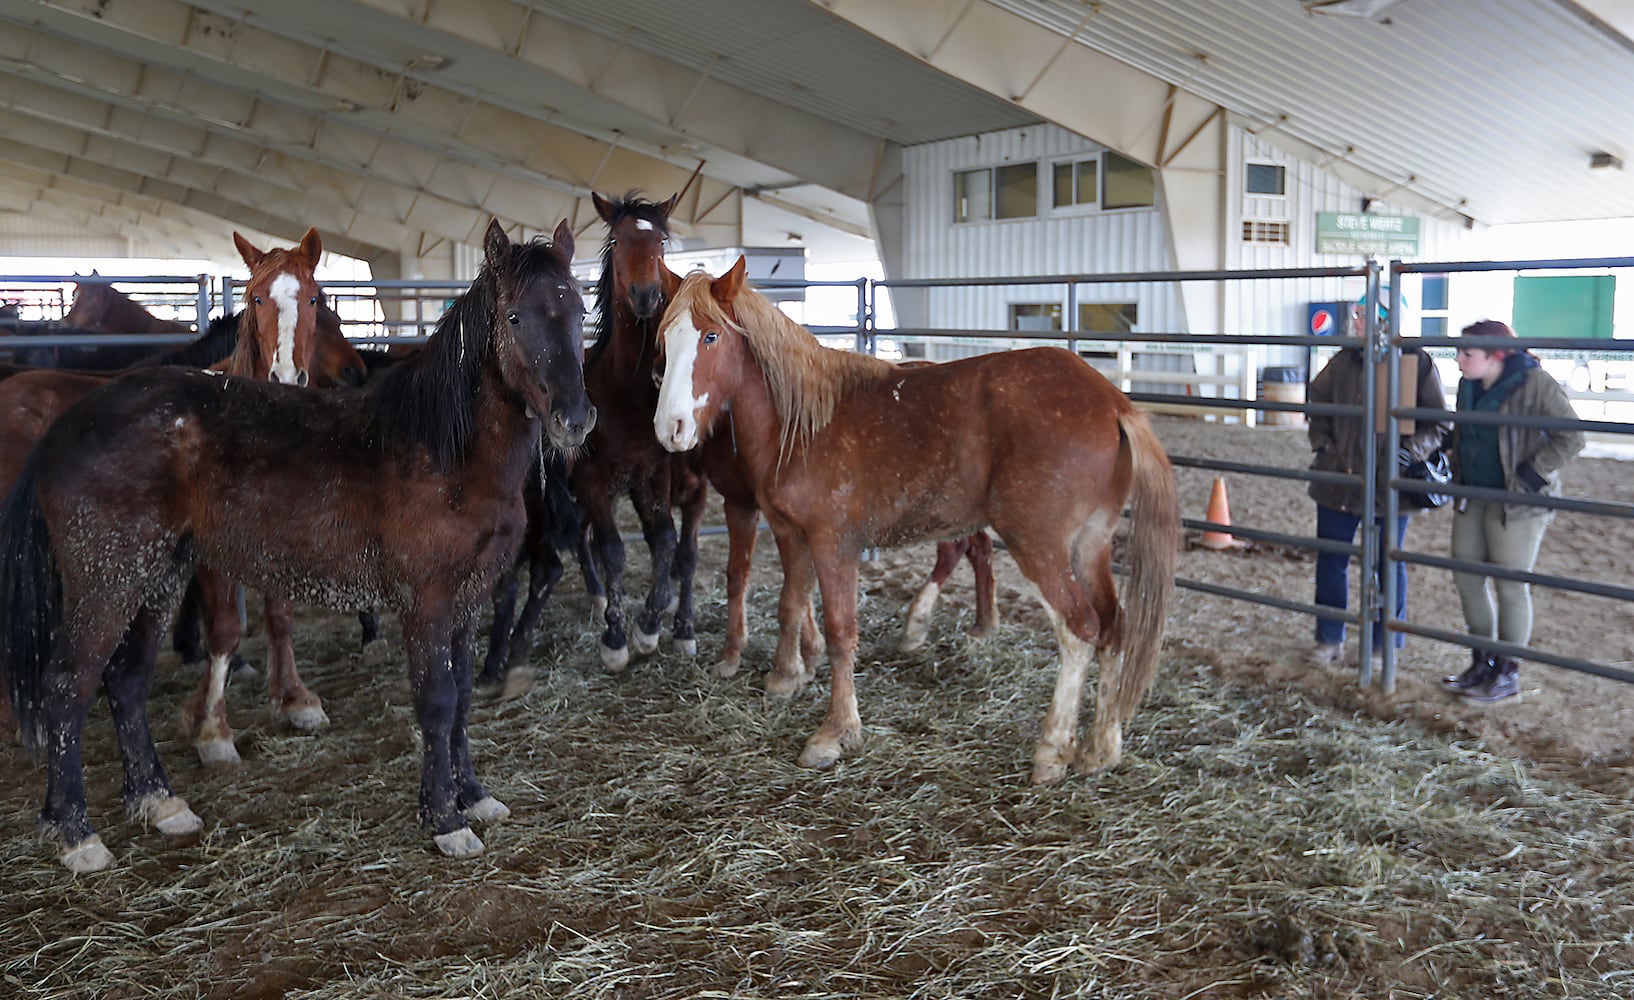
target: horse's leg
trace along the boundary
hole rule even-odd
[[[580,530],[575,553],[584,581],[585,591],[591,602],[591,616],[593,621],[604,617],[607,604],[605,589],[592,540],[592,526],[587,516]]]
[[[454,763],[458,805],[468,821],[478,823],[495,823],[511,815],[508,807],[488,793],[477,777],[471,755],[467,728],[472,698],[472,671],[474,656],[474,623],[468,623],[454,631],[451,642],[456,702],[455,724],[451,733],[451,752]]]
[[[194,693],[184,704],[180,714],[181,731],[191,742],[201,761],[207,764],[237,764],[240,758],[233,741],[233,733],[226,715],[225,690],[230,667],[241,637],[242,630],[232,581],[205,566],[197,567],[192,585],[198,594],[208,653],[206,671]]]
[[[673,592],[672,576],[677,545],[676,529],[669,507],[669,476],[658,476],[653,480],[637,483],[630,493],[651,556],[651,579],[643,612],[636,622],[632,643],[637,653],[650,654],[656,650],[660,639],[662,615],[670,609]]]
[[[804,540],[791,531],[774,531],[784,577],[779,600],[779,637],[772,668],[765,678],[765,691],[773,698],[787,698],[811,679],[812,673],[802,654],[801,632],[805,616],[810,615],[813,572],[810,552]]]
[[[831,673],[831,694],[828,712],[816,732],[809,738],[797,761],[801,767],[826,768],[837,762],[846,750],[853,749],[861,743],[862,733],[854,686],[854,666],[858,634],[856,620],[857,565],[855,557],[836,549],[831,543],[811,549],[822,597],[824,622]]]
[[[687,656],[696,656],[697,650],[695,627],[694,584],[698,560],[698,542],[702,519],[706,511],[708,495],[706,482],[699,476],[690,486],[680,504],[681,522],[674,562],[674,576],[677,588],[677,601],[672,623],[672,634],[677,652]]]
[[[496,696],[504,685],[506,665],[510,657],[521,562],[520,555],[505,569],[493,591],[492,600],[493,613],[488,647],[482,672],[473,684],[479,698],[487,699]]]
[[[543,543],[533,551],[529,574],[529,592],[511,637],[508,663],[500,698],[509,700],[523,695],[532,688],[534,677],[529,661],[534,647],[535,629],[554,588],[564,574],[564,564],[554,548],[547,543]]]
[[[746,593],[758,536],[759,510],[751,505],[740,506],[729,502],[723,506],[728,538],[726,640],[714,673],[721,677],[733,677],[740,669],[742,650],[747,630],[746,611]]]
[[[360,648],[366,648],[381,637],[378,616],[374,609],[362,609],[357,612],[360,629]]]
[[[993,553],[993,541],[986,531],[979,531],[967,537],[968,549],[966,554],[972,568],[975,582],[976,621],[970,633],[972,637],[985,637],[991,634],[996,627],[995,581],[992,563]]]
[[[190,582],[172,629],[172,648],[180,657],[183,664],[192,664],[202,661],[207,653],[201,642],[201,619],[202,615],[201,598],[197,585]]]
[[[923,586],[910,606],[899,645],[899,650],[904,653],[914,652],[923,646],[928,636],[929,620],[943,587],[965,552],[968,542],[962,539],[957,541],[939,541],[936,548],[937,558],[930,577]]]
[[[1106,638],[1103,630],[1115,627],[1117,611],[1114,584],[1110,572],[1109,531],[1087,567],[1087,581],[1075,571],[1067,542],[1024,548],[1012,545],[1011,551],[1021,569],[1036,586],[1056,634],[1061,657],[1055,689],[1035,750],[1032,784],[1048,784],[1062,779],[1069,764],[1099,770],[1115,764],[1121,753],[1121,721],[1114,711],[1104,715],[1098,708],[1092,745],[1079,749],[1078,724],[1083,685],[1095,645]],[[1110,705],[1113,699],[1101,697],[1097,705]]]
[[[452,631],[446,608],[440,617],[427,617],[423,610],[401,616],[409,663],[409,674],[417,718],[422,732],[423,758],[418,807],[419,821],[431,830],[436,848],[445,855],[460,858],[478,855],[483,851],[482,842],[470,828],[459,802],[454,736],[456,727],[462,727],[460,686],[452,653]]]
[[[312,731],[327,725],[329,720],[322,707],[321,700],[304,685],[298,673],[293,650],[293,603],[285,598],[264,594],[264,605],[267,627],[269,693],[273,714],[300,731]]]
[[[147,711],[149,685],[163,634],[163,624],[151,608],[144,608],[137,616],[102,674],[123,762],[124,775],[123,798],[128,815],[170,837],[197,833],[204,825],[182,797],[173,794],[153,743]]]
[[[630,655],[627,636],[624,603],[623,575],[625,554],[624,547],[614,516],[614,497],[597,482],[578,494],[590,528],[594,565],[602,575],[605,597],[603,616],[605,627],[601,641],[601,656],[603,668],[610,673],[619,673],[627,667]]]

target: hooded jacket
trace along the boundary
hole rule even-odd
[[[1364,465],[1364,449],[1371,436],[1363,426],[1363,418],[1311,414],[1307,434],[1315,455],[1311,469],[1360,475]],[[1363,355],[1357,347],[1344,348],[1330,360],[1309,384],[1309,402],[1361,405],[1365,373]],[[1452,427],[1451,422],[1418,422],[1413,433],[1393,442],[1388,435],[1379,435],[1378,466],[1378,493],[1375,499],[1375,515],[1384,511],[1386,486],[1400,450],[1405,450],[1412,461],[1422,460],[1440,448]],[[1310,482],[1307,493],[1320,505],[1360,516],[1363,512],[1363,491],[1361,483]],[[1416,398],[1418,407],[1446,410],[1445,391],[1433,361],[1418,347],[1404,347],[1403,352],[1418,356]],[[1410,513],[1403,504],[1402,513]]]
[[[1586,439],[1580,430],[1541,429],[1502,425],[1494,428],[1505,490],[1558,496],[1560,492],[1559,470],[1582,450]],[[1539,366],[1537,359],[1524,351],[1507,356],[1504,371],[1492,389],[1482,391],[1479,381],[1460,379],[1456,403],[1459,411],[1487,410],[1506,415],[1543,416],[1578,419],[1562,386]],[[1454,481],[1466,485],[1465,470],[1476,457],[1468,449],[1478,446],[1470,432],[1471,426],[1459,424],[1452,437]],[[1550,517],[1554,511],[1522,503],[1505,503],[1504,517]]]

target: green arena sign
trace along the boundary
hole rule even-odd
[[[1419,221],[1416,217],[1323,212],[1317,214],[1316,253],[1397,257],[1413,257],[1419,254]]]

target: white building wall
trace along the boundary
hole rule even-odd
[[[1059,127],[1045,125],[913,146],[903,151],[909,203],[901,275],[907,278],[963,278],[1161,271],[1172,267],[1159,208],[1052,211],[1049,164],[1058,159],[1092,155],[1103,148]],[[1065,315],[1066,284],[892,290],[899,325],[950,329],[1005,330],[1011,303],[1060,303]],[[1037,218],[954,224],[954,175],[960,171],[1027,161],[1042,162]],[[1079,302],[1138,303],[1138,331],[1173,329],[1180,319],[1178,296],[1162,285],[1079,285]]]

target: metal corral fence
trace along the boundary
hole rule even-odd
[[[1063,344],[1086,358],[1148,410],[1244,424],[1328,415],[1379,426],[1381,405],[1394,433],[1402,420],[1430,419],[1553,429],[1572,428],[1629,442],[1634,425],[1614,420],[1563,420],[1400,407],[1402,279],[1409,275],[1494,271],[1634,268],[1634,257],[1541,261],[1380,263],[1331,268],[956,279],[826,282],[782,281],[762,283],[778,289],[851,288],[857,298],[854,324],[810,327],[831,346],[895,357],[935,357],[934,345],[954,345],[953,354],[1045,343]],[[1211,285],[1221,301],[1253,285],[1298,281],[1301,289],[1320,290],[1305,297],[1356,300],[1359,287],[1373,303],[1385,298],[1392,304],[1386,321],[1369,309],[1365,337],[1301,335],[1090,331],[1076,329],[1080,289],[1103,286],[1176,288],[1189,282]],[[1485,650],[1632,683],[1634,672],[1610,665],[1415,624],[1378,611],[1394,607],[1395,563],[1470,572],[1634,603],[1634,588],[1527,572],[1390,547],[1384,553],[1383,581],[1361,572],[1359,609],[1342,611],[1206,581],[1178,579],[1182,588],[1306,615],[1338,618],[1358,628],[1360,683],[1373,684],[1374,648],[1380,647],[1378,685],[1393,692],[1396,679],[1395,647],[1374,633],[1377,619],[1385,630]],[[1347,556],[1370,568],[1380,560],[1379,518],[1394,524],[1401,491],[1424,491],[1423,483],[1402,479],[1400,468],[1375,469],[1375,449],[1366,449],[1360,475],[1229,462],[1203,456],[1171,454],[1174,465],[1212,472],[1361,485],[1366,506],[1371,509],[1379,476],[1390,480],[1385,510],[1363,509],[1358,543],[1350,544],[1245,525],[1182,519],[1187,530],[1228,532],[1255,541]],[[877,321],[883,296],[978,288],[1055,288],[1065,296],[1064,329],[1049,330],[882,326]],[[385,344],[422,341],[465,283],[421,281],[330,281],[324,286],[350,337],[362,343]],[[95,278],[48,276],[0,277],[0,286],[66,287],[73,282],[105,281],[156,293],[139,297],[190,309],[193,318],[236,307],[236,283],[225,277],[216,285],[201,277]],[[1362,405],[1308,403],[1302,390],[1322,357],[1345,347],[1361,347],[1380,365],[1365,365]],[[1613,357],[1634,362],[1634,340],[1504,339],[1503,344],[1423,335],[1409,339],[1432,356],[1448,357],[1459,345],[1522,347],[1552,358]],[[1446,489],[1455,497],[1518,503],[1617,518],[1634,518],[1634,505],[1457,486]],[[1291,357],[1302,357],[1297,398],[1263,398],[1258,376]],[[131,338],[0,338],[0,351],[18,343],[132,343]],[[1568,392],[1578,404],[1628,395],[1599,386]],[[187,341],[186,334],[147,338],[168,345]],[[594,314],[593,287],[586,286],[587,303]],[[1374,380],[1387,379],[1382,394]]]

